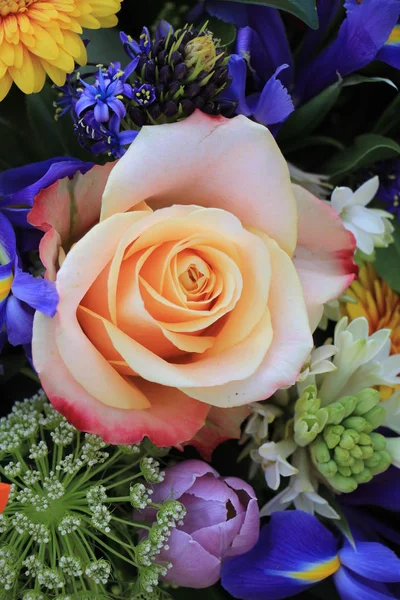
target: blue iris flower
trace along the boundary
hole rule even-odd
[[[377,58],[387,63],[395,68],[400,69],[400,24],[397,24],[393,29],[388,39],[383,47],[378,54]]]
[[[345,0],[346,16],[336,37],[322,52],[318,53],[319,46],[324,42],[333,20],[342,4],[341,0],[322,0],[318,2],[319,29],[315,31],[309,29],[305,35],[295,69],[284,25],[278,10],[267,7],[243,4],[235,1],[206,0],[204,7],[209,14],[225,21],[233,23],[238,27],[235,55],[230,61],[229,68],[233,81],[230,94],[239,100],[238,112],[254,118],[269,126],[271,118],[284,120],[293,109],[288,92],[292,98],[295,106],[302,104],[342,77],[361,69],[376,59],[385,61],[394,66],[399,67],[400,40],[397,22],[400,15],[400,2],[396,0]],[[249,97],[244,96],[246,80],[242,75],[247,62],[250,72],[251,84],[255,92]]]
[[[31,340],[34,310],[39,310],[50,316],[54,315],[59,300],[54,283],[32,275],[24,269],[23,259],[25,251],[37,249],[42,234],[28,223],[27,216],[33,205],[35,196],[43,189],[64,177],[72,177],[79,169],[83,174],[94,165],[70,158],[60,157],[9,170],[0,174],[0,351],[7,338],[12,345],[29,344]]]
[[[89,108],[94,107],[94,117],[100,124],[109,121],[110,117],[110,111],[115,114],[121,119],[126,115],[126,109],[124,104],[120,98],[127,94],[129,86],[126,86],[122,80],[118,77],[110,78],[100,67],[94,84],[89,84],[82,79],[80,81],[84,87],[75,106],[75,112],[79,118],[83,112]]]
[[[222,566],[222,585],[233,597],[245,600],[278,600],[290,597],[305,590],[332,575],[341,600],[388,600],[397,598],[391,591],[391,584],[400,581],[400,561],[392,551],[382,544],[357,540],[355,548],[345,539],[335,536],[312,515],[298,510],[274,513],[268,525],[262,529],[259,540],[255,547],[248,553],[228,561]]]
[[[384,60],[385,56],[381,51],[391,34],[400,16],[400,2],[396,0],[364,0],[360,2],[356,0],[347,0],[344,4],[347,13],[336,38],[332,43],[312,60],[304,64],[298,75],[296,85],[296,95],[303,101],[315,95],[337,80],[338,76],[344,77],[366,66],[376,59]]]

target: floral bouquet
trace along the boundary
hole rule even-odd
[[[400,530],[395,516],[400,509],[400,81],[400,0],[195,0],[184,2],[117,0],[0,0],[0,600],[284,600],[387,600],[400,598]]]

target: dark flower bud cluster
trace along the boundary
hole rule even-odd
[[[166,21],[160,21],[153,40],[148,29],[144,28],[138,42],[124,33],[120,34],[121,41],[131,62],[122,70],[120,63],[112,63],[108,66],[98,65],[96,72],[83,75],[74,72],[63,88],[59,88],[59,96],[55,104],[57,117],[69,112],[74,121],[76,133],[81,144],[95,155],[104,154],[117,158],[122,156],[143,126],[170,123],[189,117],[197,108],[210,115],[234,116],[236,104],[221,98],[221,94],[230,83],[227,64],[228,57],[205,25],[198,32],[191,24],[175,31]]]

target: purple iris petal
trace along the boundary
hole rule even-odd
[[[52,159],[27,165],[6,171],[0,174],[0,194],[5,196],[2,200],[1,207],[24,204],[22,205],[32,206],[35,197],[39,191],[51,185],[56,181],[65,177],[72,177],[78,170],[85,174],[94,164],[67,157],[58,157]]]
[[[18,299],[12,295],[9,296],[6,306],[6,316],[5,321],[7,334],[9,342],[13,345],[30,344],[32,337],[33,315],[34,311],[24,304]]]
[[[8,219],[0,211],[0,265],[3,265],[12,261],[13,261],[16,253],[16,240],[14,231],[12,226]]]
[[[317,30],[308,29],[304,37],[297,65],[302,66],[305,62],[310,60],[310,58],[324,39],[330,26],[342,4],[342,0],[319,0],[317,4],[317,10],[318,14],[319,26]]]
[[[362,68],[375,59],[379,51],[386,42],[398,19],[400,12],[400,2],[396,0],[364,0],[360,3],[356,0],[346,0],[345,5],[347,16],[340,28],[337,38],[319,55],[310,63],[305,64],[299,75],[299,79],[296,89],[296,96],[303,101],[314,96],[336,80],[339,75],[343,77]]]
[[[247,67],[246,62],[243,58],[235,54],[230,56],[228,64],[229,77],[232,78],[232,82],[228,89],[224,95],[224,98],[237,102],[237,113],[247,116],[251,116],[251,111],[247,103],[245,94],[246,88]]]
[[[240,3],[231,1],[206,0],[205,7],[208,13],[226,22],[232,23],[239,27],[243,27],[249,25],[247,7]]]
[[[342,495],[341,500],[344,504],[355,505],[374,505],[394,511],[400,511],[400,470],[392,466],[385,472],[376,476],[369,482],[361,486],[355,491],[351,493]]]
[[[254,548],[248,553],[228,561],[222,566],[222,586],[234,597],[249,600],[277,600],[291,596],[306,589],[316,582],[311,579],[296,577],[295,573],[302,573],[312,571],[315,567],[327,564],[336,559],[338,548],[338,540],[313,516],[298,510],[274,513],[268,525],[263,528],[258,542]]]
[[[41,278],[35,278],[30,274],[22,271],[19,266],[15,263],[14,278],[12,288],[12,292],[15,297],[24,302],[33,308],[42,312],[51,317],[55,315],[58,302],[58,294],[56,290],[55,283]]]
[[[339,553],[340,562],[346,567],[360,576],[382,582],[395,582],[400,581],[400,559],[396,556],[394,552],[383,545],[375,542],[357,542],[356,551],[350,544],[346,543]]]
[[[289,65],[282,65],[268,81],[265,86],[259,98],[256,109],[254,111],[254,117],[257,122],[266,125],[271,125],[283,122],[294,110],[294,106],[289,93],[282,83],[277,77],[282,70],[286,69]]]
[[[400,69],[400,43],[395,44],[385,44],[378,54],[376,58],[381,61],[385,62],[396,69]]]
[[[357,575],[346,568],[342,567],[333,576],[336,587],[340,595],[341,600],[395,600],[395,598],[384,584],[376,583],[370,579],[366,579]],[[370,576],[374,576],[372,572]]]

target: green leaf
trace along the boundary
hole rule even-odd
[[[387,135],[391,131],[400,125],[400,94],[397,94],[393,100],[379,118],[374,127],[373,130],[374,133],[378,133],[383,135]]]
[[[26,101],[27,112],[30,129],[26,137],[30,142],[35,155],[35,160],[43,160],[57,156],[67,155],[86,160],[92,160],[92,157],[81,148],[74,132],[72,119],[67,115],[56,121],[54,117],[55,110],[53,104],[57,94],[50,84],[46,84],[40,93],[27,96]]]
[[[213,33],[215,38],[219,39],[222,47],[227,47],[234,43],[236,36],[236,28],[233,24],[222,21],[214,17],[208,18],[208,29]]]
[[[120,40],[118,31],[114,28],[111,29],[84,30],[83,38],[90,40],[90,41],[87,47],[88,59],[88,63],[91,63],[91,70],[95,65],[102,64],[108,64],[111,62],[120,62],[123,68],[127,65],[130,60],[128,56],[125,52],[122,44]]]
[[[253,4],[273,7],[290,13],[302,20],[310,27],[313,29],[318,29],[318,16],[316,6],[316,0],[232,0],[235,2],[240,2],[243,4]]]
[[[371,165],[379,161],[395,157],[400,155],[400,145],[390,138],[375,134],[365,134],[355,138],[354,143],[341,152],[334,155],[324,166],[324,172],[330,175],[334,184],[341,180],[348,174]]]
[[[278,136],[278,141],[286,152],[291,151],[298,147],[296,143],[298,138],[303,138],[310,135],[323,121],[335,105],[340,95],[343,88],[366,83],[385,83],[397,89],[395,84],[391,80],[379,77],[368,77],[360,75],[356,75],[343,79],[341,79],[330,86],[292,113],[280,129]]]
[[[400,294],[400,227],[397,221],[391,221],[395,229],[394,229],[393,235],[395,241],[386,248],[375,248],[376,258],[374,266],[377,272],[392,289]]]
[[[284,145],[291,139],[305,136],[311,134],[325,118],[335,104],[341,92],[341,82],[336,82],[311,100],[293,112],[280,129],[278,137],[278,142]]]
[[[369,77],[361,75],[356,74],[346,78],[343,80],[342,87],[347,87],[361,84],[366,83],[385,83],[390,86],[397,90],[398,89],[395,83],[391,80],[387,78],[377,77]]]

